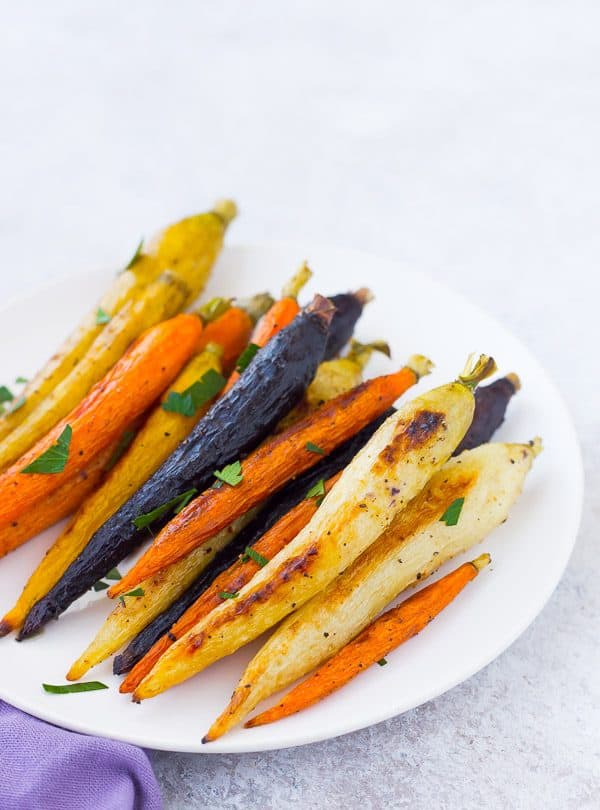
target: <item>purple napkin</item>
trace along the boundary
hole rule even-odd
[[[38,720],[0,701],[0,810],[127,810],[160,810],[162,803],[157,782],[146,754],[140,749],[127,744],[66,731]]]

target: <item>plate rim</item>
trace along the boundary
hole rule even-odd
[[[585,476],[580,442],[570,411],[561,390],[532,350],[493,314],[463,293],[425,271],[411,269],[405,260],[351,247],[345,247],[325,242],[310,242],[310,251],[291,240],[260,240],[226,243],[222,252],[234,252],[242,254],[247,251],[293,250],[302,255],[324,251],[329,253],[350,254],[368,260],[395,264],[402,273],[418,280],[425,277],[428,283],[457,299],[483,316],[502,334],[517,342],[521,350],[539,369],[550,387],[562,412],[562,426],[568,430],[575,468],[569,471],[574,494],[569,529],[570,543],[565,545],[555,579],[542,591],[531,614],[524,617],[516,630],[508,633],[495,645],[496,651],[490,658],[489,653],[484,653],[466,668],[467,674],[448,679],[443,686],[432,687],[417,701],[409,700],[398,708],[398,704],[375,711],[369,720],[352,722],[350,712],[345,717],[350,718],[333,732],[325,730],[282,735],[276,742],[252,743],[252,734],[248,734],[248,744],[229,743],[227,737],[210,745],[191,748],[173,741],[150,740],[142,734],[122,732],[117,728],[110,735],[91,730],[85,722],[79,723],[75,720],[57,720],[56,714],[6,694],[0,681],[0,699],[13,706],[41,720],[65,729],[90,736],[97,736],[156,750],[183,753],[219,755],[224,754],[254,753],[298,747],[340,737],[373,726],[425,704],[467,681],[505,653],[544,610],[565,572],[577,541],[582,517]],[[66,272],[9,297],[0,305],[0,315],[15,306],[23,305],[47,291],[76,280],[80,282],[84,275],[114,272],[114,269],[92,265],[89,269]]]

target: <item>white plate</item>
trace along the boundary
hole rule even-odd
[[[227,248],[218,263],[209,292],[245,295],[267,288],[275,292],[305,256],[316,273],[310,290],[331,294],[368,284],[377,295],[360,320],[356,334],[362,341],[385,337],[393,348],[394,368],[413,352],[425,353],[436,361],[436,373],[420,382],[420,388],[432,387],[457,376],[469,351],[493,353],[502,372],[517,371],[524,387],[509,407],[508,418],[496,437],[502,440],[527,440],[538,434],[543,437],[545,450],[538,459],[510,519],[468,557],[489,549],[494,563],[427,630],[388,656],[389,666],[372,668],[339,692],[309,710],[281,722],[250,730],[238,729],[213,744],[203,746],[200,738],[224,705],[258,642],[217,664],[199,676],[157,698],[136,706],[117,692],[119,680],[111,675],[111,661],[89,673],[112,687],[108,691],[60,696],[43,693],[41,682],[62,683],[68,667],[95,634],[110,605],[104,595],[84,597],[57,623],[52,623],[41,636],[19,644],[11,638],[0,640],[0,697],[34,715],[67,728],[160,749],[208,753],[254,751],[288,747],[333,737],[382,721],[432,699],[474,674],[506,649],[541,611],[563,572],[573,546],[580,517],[583,475],[577,440],[561,396],[528,350],[485,312],[421,274],[410,273],[396,263],[364,254],[320,247],[271,245]],[[0,319],[1,382],[10,383],[18,374],[31,375],[86,308],[93,305],[113,274],[105,271],[65,279],[5,308]],[[11,606],[26,579],[57,532],[54,528],[0,561],[0,613]],[[393,367],[380,357],[369,369],[373,375]]]

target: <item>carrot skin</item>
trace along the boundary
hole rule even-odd
[[[14,521],[72,478],[105,448],[120,436],[123,430],[152,404],[176,376],[197,347],[203,328],[198,318],[192,315],[182,314],[151,328],[138,338],[108,374],[93,387],[81,403],[62,420],[41,440],[0,476],[0,527]],[[56,443],[68,424],[73,429],[67,462],[62,472],[51,474],[24,474],[23,469]]]
[[[222,347],[223,351],[221,358],[223,369],[226,373],[230,372],[236,360],[247,344],[252,331],[252,321],[247,312],[240,308],[233,306],[215,320],[208,323],[205,327],[200,340],[199,351],[203,350],[210,342],[215,343]]]
[[[184,556],[268,496],[279,490],[288,480],[315,465],[319,458],[306,447],[307,442],[314,442],[327,454],[390,407],[399,396],[417,381],[417,375],[412,369],[405,367],[394,374],[383,376],[369,380],[317,409],[310,416],[269,440],[247,457],[243,464],[243,481],[237,486],[206,490],[163,529],[152,545],[128,574],[108,591],[109,596],[117,596],[130,590],[151,575]]]
[[[298,712],[315,704],[339,689],[406,641],[415,636],[444,609],[479,572],[479,568],[470,561],[413,595],[396,607],[389,610],[383,614],[311,675],[286,694],[278,704],[247,721],[245,726],[249,728],[273,722]]]

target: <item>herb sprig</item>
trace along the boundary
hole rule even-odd
[[[21,472],[26,473],[53,474],[63,472],[67,463],[72,436],[72,429],[70,425],[66,425],[56,442],[36,459],[24,468]]]

